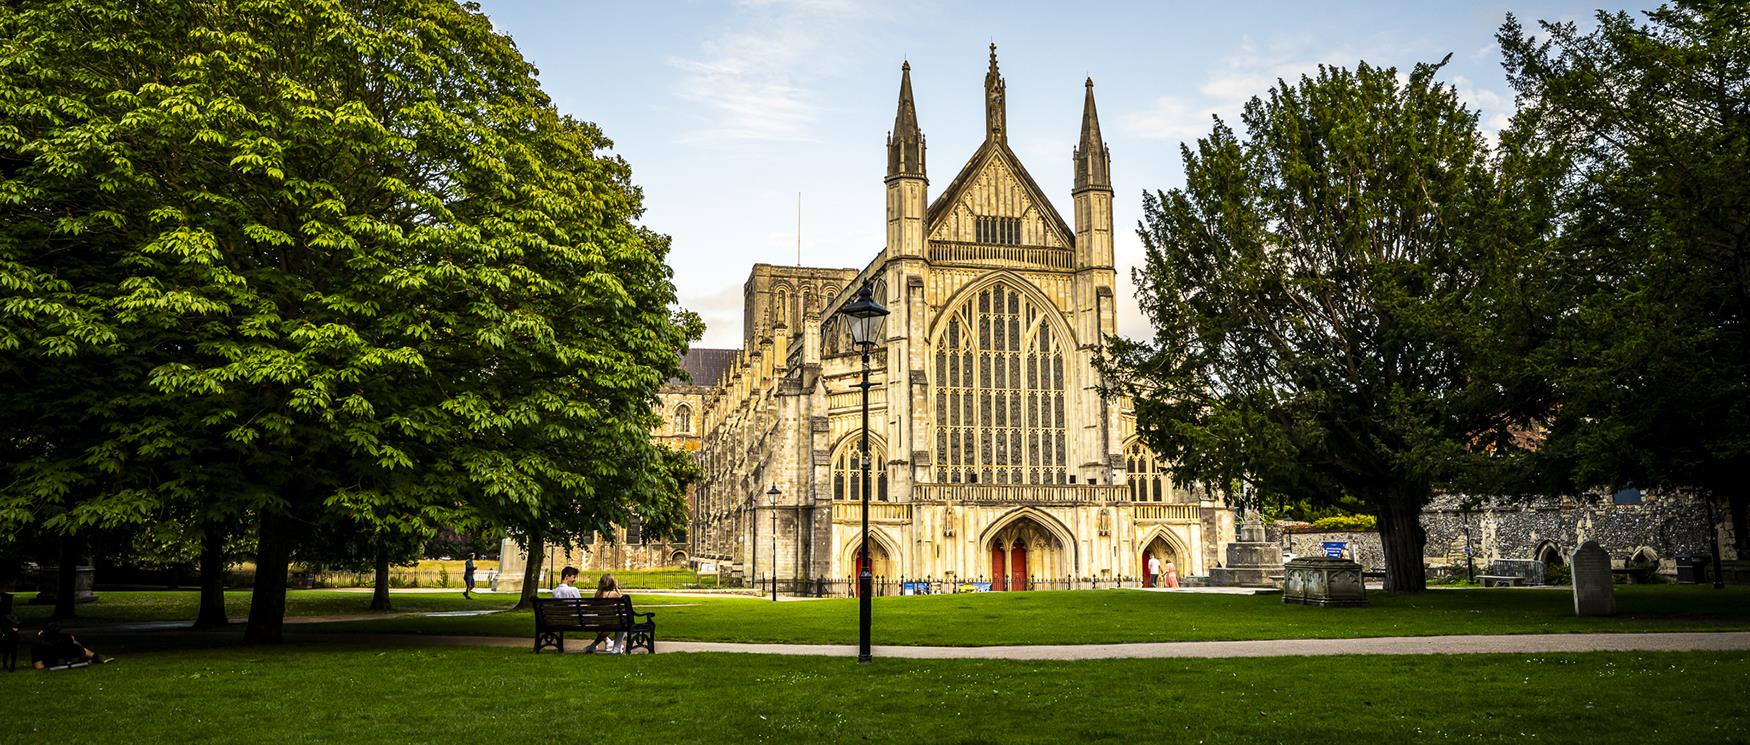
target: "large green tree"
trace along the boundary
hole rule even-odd
[[[1362,63],[1354,71],[1328,67],[1249,102],[1242,113],[1243,139],[1218,119],[1210,135],[1183,149],[1186,188],[1146,195],[1140,233],[1147,261],[1136,273],[1140,306],[1156,331],[1149,341],[1114,340],[1107,372],[1116,389],[1135,397],[1140,436],[1172,462],[1174,475],[1247,501],[1335,504],[1352,497],[1377,516],[1385,549],[1388,590],[1425,590],[1420,510],[1434,494],[1464,476],[1503,421],[1474,380],[1478,342],[1488,337],[1487,267],[1500,263],[1526,221],[1511,215],[1474,113],[1461,104],[1453,88],[1435,80],[1441,65],[1418,65],[1408,76]]]
[[[610,515],[632,510],[651,493],[603,489],[661,455],[647,438],[657,386],[676,372],[686,333],[669,316],[674,299],[664,240],[635,227],[641,196],[598,127],[556,114],[529,65],[477,9],[441,0],[337,0],[170,2],[140,14],[135,4],[110,0],[19,2],[0,17],[0,203],[1,373],[29,378],[7,410],[53,410],[54,420],[32,420],[0,491],[0,515],[10,526],[65,514],[112,522],[142,519],[166,501],[186,463],[223,463],[224,482],[175,494],[227,504],[201,513],[255,516],[257,575],[246,639],[279,640],[287,569],[297,540],[334,514],[393,528],[431,509],[463,508],[520,526],[577,513]]]
[[[1680,2],[1647,13],[1644,24],[1626,13],[1597,13],[1595,27],[1585,34],[1572,22],[1542,23],[1540,39],[1510,16],[1498,34],[1507,73],[1523,104],[1512,132],[1530,150],[1563,162],[1567,168],[1560,190],[1561,228],[1545,261],[1532,266],[1550,303],[1543,343],[1535,359],[1553,391],[1552,414],[1546,436],[1532,461],[1554,487],[1572,491],[1629,485],[1730,499],[1740,557],[1750,553],[1746,483],[1750,478],[1750,236],[1750,7],[1742,3]]]

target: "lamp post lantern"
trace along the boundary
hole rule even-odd
[[[774,483],[767,493],[770,500],[772,514],[771,523],[771,548],[772,560],[771,567],[772,599],[775,603],[778,599],[777,582],[777,545],[776,541],[777,535],[777,500],[782,493]]]
[[[872,284],[865,282],[855,297],[838,311],[848,318],[852,341],[861,354],[861,392],[862,428],[860,462],[862,487],[861,502],[861,540],[859,550],[858,596],[859,600],[859,633],[858,662],[867,664],[872,659],[870,650],[872,576],[869,555],[869,506],[870,498],[869,425],[870,357],[883,319],[890,312],[874,299]]]

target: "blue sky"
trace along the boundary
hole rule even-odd
[[[1503,125],[1513,106],[1493,36],[1508,11],[1525,20],[1588,20],[1596,2],[1202,2],[1081,3],[770,0],[614,3],[519,0],[486,0],[482,8],[541,70],[541,80],[562,111],[599,124],[628,161],[646,196],[645,224],[674,238],[672,263],[682,304],[703,314],[709,327],[702,346],[739,347],[742,287],[753,262],[795,263],[798,193],[802,194],[802,262],[812,266],[863,267],[883,246],[885,137],[893,122],[901,62],[910,59],[920,125],[927,138],[931,198],[950,181],[983,138],[982,84],[990,42],[995,41],[1007,87],[1010,144],[1065,217],[1072,216],[1070,154],[1078,136],[1085,76],[1094,79],[1102,128],[1113,157],[1121,334],[1148,332],[1135,310],[1129,268],[1142,257],[1135,231],[1143,191],[1183,185],[1178,144],[1209,133],[1211,113],[1235,124],[1244,100],[1325,63],[1352,67],[1359,61],[1402,69],[1453,54],[1441,78],[1456,86],[1490,131]]]

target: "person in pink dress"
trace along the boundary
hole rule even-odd
[[[1164,564],[1163,568],[1164,582],[1164,587],[1169,588],[1176,588],[1180,587],[1175,564],[1170,558]]]

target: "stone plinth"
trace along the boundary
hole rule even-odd
[[[1361,565],[1348,559],[1319,557],[1299,557],[1288,562],[1284,567],[1283,603],[1325,606],[1363,606],[1368,604],[1364,588]]]
[[[1275,576],[1282,574],[1282,559],[1281,548],[1276,544],[1266,540],[1264,527],[1254,518],[1247,520],[1238,527],[1238,540],[1227,545],[1225,566],[1210,569],[1209,578],[1211,586],[1262,587],[1275,587]]]
[[[1616,612],[1610,558],[1597,542],[1588,540],[1571,555],[1570,561],[1576,616],[1612,615]]]
[[[38,594],[29,602],[34,605],[43,604],[54,604],[57,599],[59,584],[59,567],[45,567],[38,574]],[[94,602],[98,599],[93,590],[94,584],[94,566],[77,566],[75,572],[75,602],[80,604]]]

